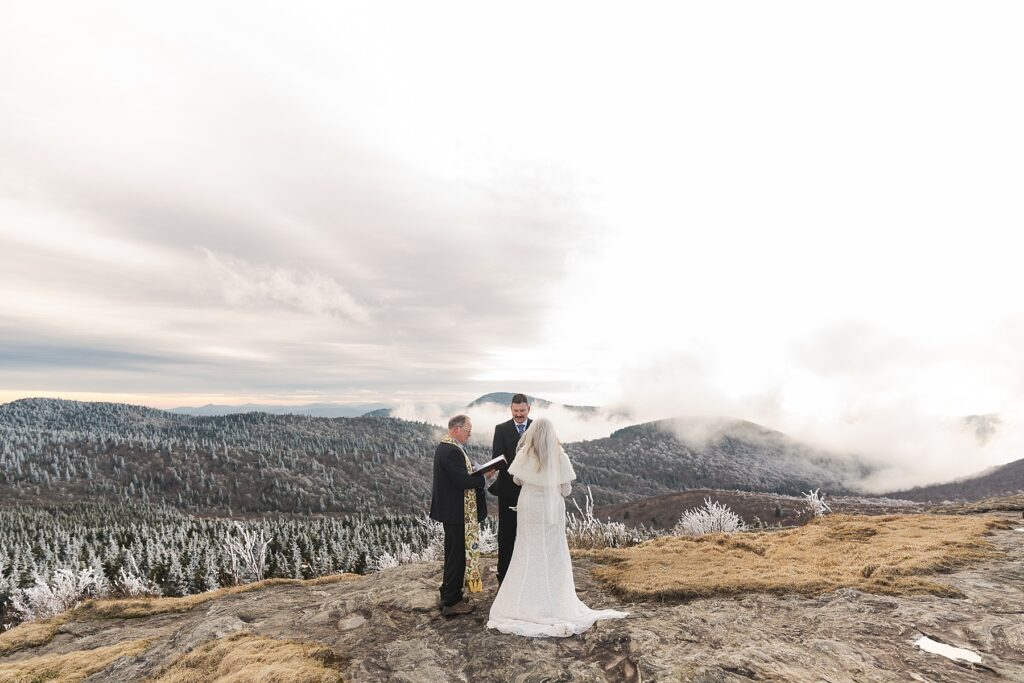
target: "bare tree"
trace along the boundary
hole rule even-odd
[[[234,524],[236,534],[228,537],[227,546],[231,557],[232,573],[236,582],[243,583],[251,581],[260,581],[264,579],[266,565],[267,549],[272,539],[268,538],[262,526],[255,530],[247,528],[237,520]]]
[[[683,513],[673,530],[673,535],[701,535],[709,533],[732,533],[746,530],[747,526],[739,515],[733,512],[728,506],[712,500],[708,496],[705,500],[705,507],[692,509]]]
[[[809,510],[816,517],[821,517],[831,512],[831,509],[825,501],[823,495],[819,496],[818,489],[802,494]]]
[[[79,605],[84,598],[103,597],[108,593],[109,583],[103,574],[92,567],[81,569],[63,567],[55,570],[49,580],[37,573],[34,576],[34,585],[20,591],[13,596],[12,603],[14,609],[24,621],[47,618],[63,612]]]

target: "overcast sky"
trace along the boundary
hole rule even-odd
[[[899,465],[911,480],[937,479],[1024,457],[1024,272],[1016,237],[1024,226],[1024,40],[1024,11],[1018,2],[694,3],[407,3],[97,2],[4,3],[0,42],[0,402],[32,394],[148,404],[467,401],[489,391],[522,391],[559,401],[631,408],[639,418],[723,413],[754,420],[832,448],[863,451]],[[996,433],[980,439],[963,416],[999,414]]]

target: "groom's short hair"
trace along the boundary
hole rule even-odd
[[[448,425],[449,430],[453,429],[457,427],[463,427],[469,419],[468,415],[461,414],[453,417],[449,420]]]
[[[527,404],[529,403],[528,399],[526,395],[522,393],[517,393],[512,396],[511,404]]]

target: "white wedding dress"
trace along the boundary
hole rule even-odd
[[[518,503],[517,535],[511,562],[491,608],[487,627],[509,634],[536,637],[564,637],[584,632],[600,619],[616,619],[626,617],[627,613],[611,610],[591,610],[576,595],[572,565],[565,532],[566,525],[564,500],[560,504],[561,514],[551,517],[544,487],[526,483],[522,487]],[[568,494],[569,484],[562,484],[562,495]]]

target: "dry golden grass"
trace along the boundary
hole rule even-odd
[[[228,587],[204,593],[176,598],[135,598],[88,601],[73,612],[73,616],[85,618],[136,618],[168,613],[180,613],[188,611],[209,601],[230,595],[260,590],[268,587],[285,585],[306,586],[315,586],[343,582],[357,579],[360,575],[352,574],[337,574],[308,580],[288,579],[270,579],[254,583]]]
[[[336,667],[342,660],[328,647],[273,639],[242,633],[207,643],[178,659],[153,679],[151,683],[342,683],[342,676]]]
[[[0,656],[8,654],[22,649],[34,647],[50,642],[54,636],[59,626],[67,619],[64,614],[44,620],[24,623],[5,632],[0,632]]]
[[[149,646],[151,641],[144,639],[126,641],[105,647],[62,654],[54,654],[25,659],[10,663],[0,664],[0,681],[12,683],[76,683],[105,668],[121,657],[138,655]]]
[[[755,592],[819,594],[845,587],[881,594],[934,594],[959,597],[956,589],[926,577],[995,555],[995,548],[984,538],[993,528],[1008,528],[1008,523],[988,518],[928,515],[861,516],[833,515],[813,521],[806,526],[786,531],[688,537],[662,537],[631,548],[583,551],[573,554],[594,559],[599,565],[593,575],[625,599],[680,599]]]

